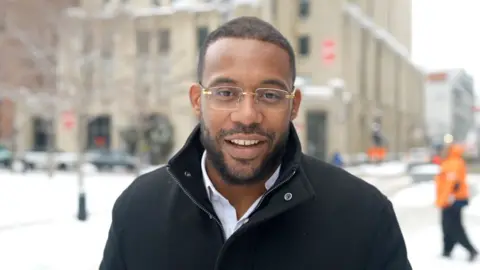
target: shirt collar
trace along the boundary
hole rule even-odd
[[[208,175],[206,169],[206,151],[204,151],[202,156],[201,163],[201,167],[204,184],[207,191],[208,197],[211,201],[213,195],[223,197],[215,188]],[[281,164],[272,175],[265,183],[265,187],[267,191],[271,188],[272,188],[279,176],[280,172]]]

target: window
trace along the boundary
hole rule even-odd
[[[170,33],[169,29],[161,29],[157,31],[158,53],[167,53],[170,49]]]
[[[300,56],[308,56],[310,52],[310,37],[308,36],[300,36],[298,40],[298,52]]]
[[[33,150],[36,151],[47,151],[48,149],[48,137],[50,122],[46,119],[39,117],[33,117],[32,121],[33,129]]]
[[[146,31],[138,30],[137,29],[136,36],[136,44],[137,54],[148,54],[149,52],[150,33]]]
[[[299,15],[301,18],[305,18],[309,16],[310,12],[310,1],[308,0],[299,0]]]
[[[206,27],[198,27],[197,30],[197,48],[200,49],[203,45],[206,40],[206,39],[208,35],[208,28]]]
[[[91,120],[88,124],[87,131],[87,149],[96,149],[100,148],[109,149],[111,145],[111,119],[110,115],[100,115]]]

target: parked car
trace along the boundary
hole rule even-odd
[[[54,168],[62,170],[68,170],[73,168],[76,163],[77,158],[77,154],[72,152],[66,152],[58,149],[54,149],[51,154],[48,151],[39,149],[32,149],[34,150],[27,151],[21,155],[21,158],[27,167],[28,169],[37,170],[44,170],[48,169],[49,165],[49,155],[52,154],[53,158]]]
[[[13,154],[12,153],[9,149],[2,145],[0,145],[0,167],[10,167],[12,163],[13,158]]]
[[[130,171],[134,171],[136,168],[138,163],[136,158],[128,153],[123,151],[101,150],[96,150],[92,151],[89,151],[86,156],[86,161],[91,164],[95,166],[98,170],[103,171],[108,170],[106,171],[111,171],[119,168]]]
[[[408,171],[414,167],[418,165],[421,165],[428,164],[432,163],[432,154],[430,149],[426,148],[410,148],[405,157],[405,162],[407,165]]]

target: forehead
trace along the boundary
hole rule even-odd
[[[225,38],[216,41],[209,46],[206,52],[203,80],[206,84],[220,77],[229,78],[244,84],[254,84],[261,81],[268,80],[281,80],[287,85],[292,86],[289,58],[288,54],[285,50],[274,44],[266,42],[251,39],[229,38]]]

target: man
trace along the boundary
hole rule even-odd
[[[469,241],[462,223],[461,211],[468,203],[469,196],[468,185],[466,178],[466,166],[462,157],[463,151],[463,146],[453,144],[448,149],[448,157],[442,162],[440,172],[436,179],[437,193],[436,204],[442,211],[443,251],[443,256],[449,258],[454,247],[458,243],[464,247],[470,254],[469,261],[474,261],[479,254]]]
[[[273,26],[257,18],[241,17],[228,22],[210,34],[199,54],[198,69],[198,82],[190,87],[189,95],[193,109],[200,122],[182,149],[169,161],[167,166],[139,177],[118,199],[113,209],[112,222],[100,270],[145,270],[149,269],[188,270],[302,269],[369,270],[411,270],[402,234],[390,202],[374,187],[338,168],[302,154],[300,142],[291,121],[297,117],[301,100],[301,93],[293,87],[296,75],[294,53],[290,44]]]

